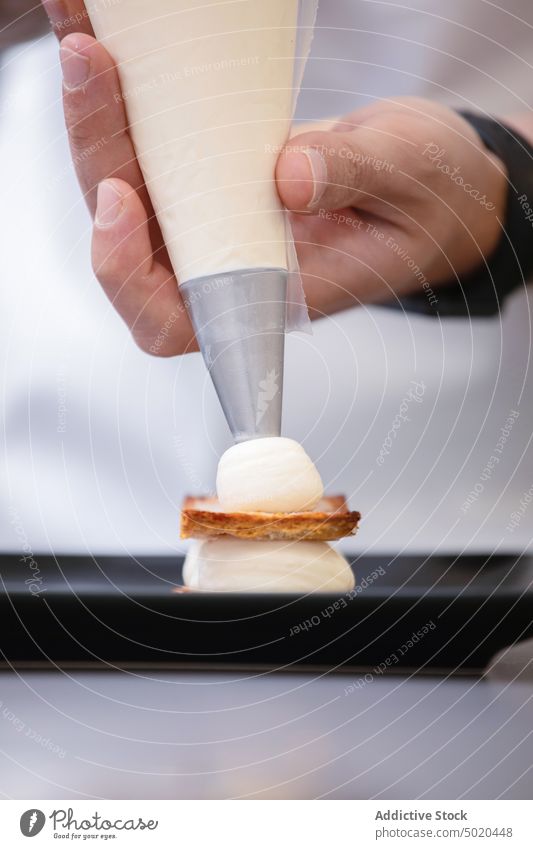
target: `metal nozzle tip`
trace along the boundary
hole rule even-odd
[[[268,436],[280,436],[281,430],[285,326],[287,285],[287,271],[280,269],[246,269],[229,273],[198,278],[181,285],[180,290],[193,325],[200,348],[234,439],[238,441]]]

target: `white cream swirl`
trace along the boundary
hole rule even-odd
[[[344,557],[326,542],[308,541],[261,541],[217,537],[194,542],[189,549],[183,569],[183,581],[186,586],[199,590],[245,592],[320,592],[339,593],[348,591],[355,586],[354,574]]]
[[[220,504],[227,511],[295,512],[313,510],[323,496],[323,485],[317,469],[301,445],[292,439],[280,437],[265,437],[236,444],[226,451],[219,462],[217,477],[217,493]]]

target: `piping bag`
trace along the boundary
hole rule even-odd
[[[288,216],[278,198],[274,176],[276,160],[289,135],[294,109],[311,43],[318,0],[151,0],[93,1],[87,9],[96,35],[116,62],[132,140],[178,283],[183,303],[176,312],[186,309],[234,440],[280,435],[285,333],[295,330],[311,332]],[[172,324],[180,316],[168,316]]]

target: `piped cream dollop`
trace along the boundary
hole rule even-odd
[[[185,585],[193,589],[208,591],[259,592],[318,592],[341,593],[351,590],[355,584],[354,574],[344,557],[326,542],[308,541],[255,541],[240,539],[213,538],[195,542],[189,549],[183,569],[183,580]]]
[[[216,483],[218,500],[224,509],[231,511],[295,512],[314,510],[323,495],[323,484],[317,469],[301,445],[294,440],[281,437],[266,437],[235,444],[224,453],[219,463]]]

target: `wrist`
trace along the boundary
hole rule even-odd
[[[469,272],[467,262],[453,280],[448,279],[439,283],[438,278],[433,278],[438,292],[438,302],[434,308],[428,308],[427,299],[416,297],[403,300],[403,307],[430,315],[489,316],[498,314],[506,297],[533,273],[533,146],[513,129],[496,120],[466,112],[459,113],[474,129],[493,159],[494,167],[504,166],[507,175],[504,207],[494,211],[492,221],[497,223],[497,238],[491,233],[483,252],[484,258],[481,264],[476,263]]]

